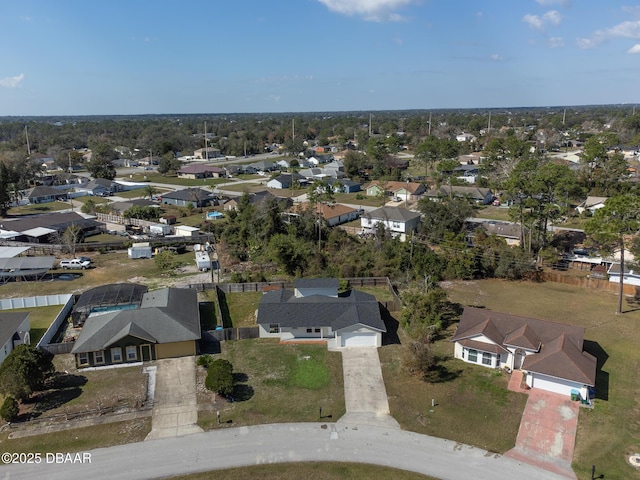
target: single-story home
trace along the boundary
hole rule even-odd
[[[487,235],[495,235],[496,237],[504,239],[508,246],[520,246],[521,242],[521,226],[517,223],[494,221],[489,220],[480,222],[472,221],[467,221],[465,225],[467,232],[467,238],[470,244],[473,244],[473,239],[478,228],[484,229]]]
[[[524,370],[526,383],[529,388],[536,388],[568,396],[578,393],[583,401],[589,401],[589,390],[595,386],[597,361],[594,356],[584,351],[583,346],[585,329],[582,327],[502,313],[474,307],[465,307],[456,332],[451,340],[454,344],[454,357],[463,361],[491,368],[504,368],[510,370]]]
[[[306,178],[296,173],[291,174],[281,174],[267,182],[267,187],[277,189],[286,189],[291,188],[292,184],[292,177],[294,182],[300,182],[298,183],[306,182]]]
[[[334,193],[353,193],[361,191],[361,184],[352,180],[341,178],[343,179],[330,179],[328,183],[332,186]]]
[[[476,204],[489,205],[494,201],[495,197],[490,189],[486,188],[466,186],[454,186],[444,185],[439,187],[432,189],[426,191],[425,196],[432,200],[438,200],[450,197],[466,198],[476,203]]]
[[[30,312],[0,312],[0,365],[4,360],[19,344],[25,344],[30,345],[31,341],[30,336]]]
[[[640,271],[635,271],[634,269],[630,269],[628,265],[625,265],[624,269],[623,278],[623,284],[627,284],[631,285],[640,286]],[[608,272],[609,282],[620,283],[620,275],[621,269],[619,261],[618,263],[612,263],[609,268],[607,274]]]
[[[196,290],[191,289],[166,288],[145,293],[138,309],[113,310],[90,315],[86,320],[71,352],[74,355],[77,367],[83,367],[119,364],[195,355],[197,351],[197,343],[201,337],[199,309]]]
[[[193,237],[197,236],[200,231],[199,228],[186,225],[176,225],[174,228],[174,232],[175,236],[188,237]]]
[[[366,191],[367,196],[372,196],[393,195],[399,197],[402,201],[417,200],[425,193],[426,188],[423,184],[416,182],[389,181],[387,182],[373,181],[367,186]]]
[[[106,194],[112,194],[124,190],[123,186],[119,184],[115,181],[109,180],[102,178],[97,178],[85,184],[76,187],[76,192],[85,192],[89,195],[100,196]]]
[[[213,195],[212,192],[198,188],[187,188],[168,193],[162,195],[162,203],[167,204],[184,207],[191,204],[195,207],[201,207],[206,206],[210,202]]]
[[[218,178],[226,176],[226,170],[221,167],[202,164],[191,164],[180,168],[176,171],[178,177],[194,179],[207,178]]]
[[[367,346],[378,347],[382,345],[382,333],[387,331],[381,316],[378,302],[373,295],[354,290],[339,294],[339,280],[335,278],[320,278],[318,279],[299,279],[294,282],[294,290],[280,289],[266,292],[260,302],[257,315],[260,337],[267,338],[280,338],[281,342],[292,341],[312,341],[325,340],[330,348]]]
[[[372,211],[361,214],[361,222],[362,232],[365,234],[375,233],[378,224],[382,224],[385,228],[389,230],[393,236],[397,236],[401,241],[405,241],[408,234],[417,229],[421,217],[420,213],[411,211],[404,208],[396,207],[389,207],[385,206]]]
[[[328,226],[334,226],[349,222],[357,219],[360,214],[357,210],[345,205],[339,204],[331,204],[317,203],[315,213],[319,212]],[[301,203],[291,209],[291,215],[297,215],[308,208],[315,208],[307,203]]]
[[[585,210],[594,215],[595,211],[605,206],[605,203],[608,199],[608,197],[588,196],[581,204],[576,207],[576,209],[581,215]]]
[[[38,204],[52,202],[58,200],[67,200],[67,191],[58,189],[49,186],[39,185],[26,191],[25,194],[30,204]]]

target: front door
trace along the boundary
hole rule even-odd
[[[152,360],[151,348],[151,344],[143,344],[140,346],[141,350],[141,354],[143,362],[150,361]]]
[[[514,360],[514,370],[518,370],[521,369],[523,361],[526,355],[524,351],[522,349],[518,349],[515,351]]]

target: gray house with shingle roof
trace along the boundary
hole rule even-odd
[[[377,227],[380,224],[390,231],[393,236],[398,237],[401,241],[405,241],[408,234],[417,229],[421,217],[420,213],[411,211],[407,209],[398,207],[389,207],[385,206],[361,215],[361,222],[362,232],[366,234],[375,233]]]
[[[581,400],[589,401],[589,389],[595,386],[596,370],[596,358],[583,350],[583,341],[585,329],[581,327],[524,317],[472,307],[465,307],[457,330],[451,341],[455,343],[454,358],[491,368],[506,368],[510,370],[524,370],[527,386],[569,396],[575,393],[579,393]]]
[[[71,352],[75,357],[77,366],[82,367],[119,364],[195,355],[197,350],[197,343],[201,337],[199,310],[196,291],[191,289],[166,288],[145,293],[138,309],[114,310],[90,315],[86,320]]]
[[[379,305],[374,296],[354,290],[338,294],[339,281],[335,279],[320,279],[300,279],[294,282],[294,291],[283,289],[267,292],[262,296],[256,320],[260,330],[260,337],[280,338],[281,342],[318,341],[326,341],[329,348],[365,346],[382,346],[382,333],[387,331],[381,316]]]
[[[0,365],[4,360],[19,344],[30,344],[30,312],[0,312]]]

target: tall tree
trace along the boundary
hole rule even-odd
[[[604,207],[597,210],[592,218],[585,223],[585,232],[604,252],[612,252],[616,249],[620,249],[620,278],[617,313],[622,313],[623,292],[625,265],[625,250],[628,246],[630,235],[637,234],[640,229],[640,198],[632,193],[609,198],[605,203]]]
[[[45,381],[55,370],[50,356],[45,354],[31,346],[22,344],[17,346],[7,357],[0,366],[0,393],[6,395],[10,395],[21,401],[28,399],[32,393],[42,389]]]

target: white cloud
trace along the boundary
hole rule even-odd
[[[580,38],[576,41],[579,47],[584,49],[593,48],[599,45],[609,39],[617,37],[636,39],[640,39],[640,21],[626,21],[609,28],[595,31],[590,37]]]
[[[636,44],[633,46],[628,50],[627,49],[627,53],[632,54],[640,54],[640,44]]]
[[[534,29],[543,30],[546,25],[551,25],[556,26],[560,24],[562,19],[561,15],[558,11],[554,10],[550,10],[541,16],[530,14],[525,15],[522,20]]]
[[[621,8],[623,12],[628,13],[637,17],[639,17],[640,15],[640,6],[623,6]]]
[[[24,73],[19,75],[0,79],[0,87],[9,88],[18,88],[24,79],[25,77]]]
[[[493,61],[502,61],[502,56],[496,53],[490,55],[490,59]]]
[[[543,21],[555,25],[559,25],[561,21],[562,18],[559,12],[555,10],[550,10],[543,15]]]
[[[560,48],[565,46],[564,41],[562,37],[550,37],[548,43],[551,48]]]
[[[541,18],[536,15],[528,14],[527,14],[523,17],[523,21],[533,28],[540,29],[542,28],[542,22]]]
[[[364,20],[381,22],[386,21],[392,21],[396,22],[405,20],[405,17],[395,12],[396,9],[418,2],[418,0],[317,0],[324,5],[331,11],[342,14],[351,16],[352,15],[362,17]]]

